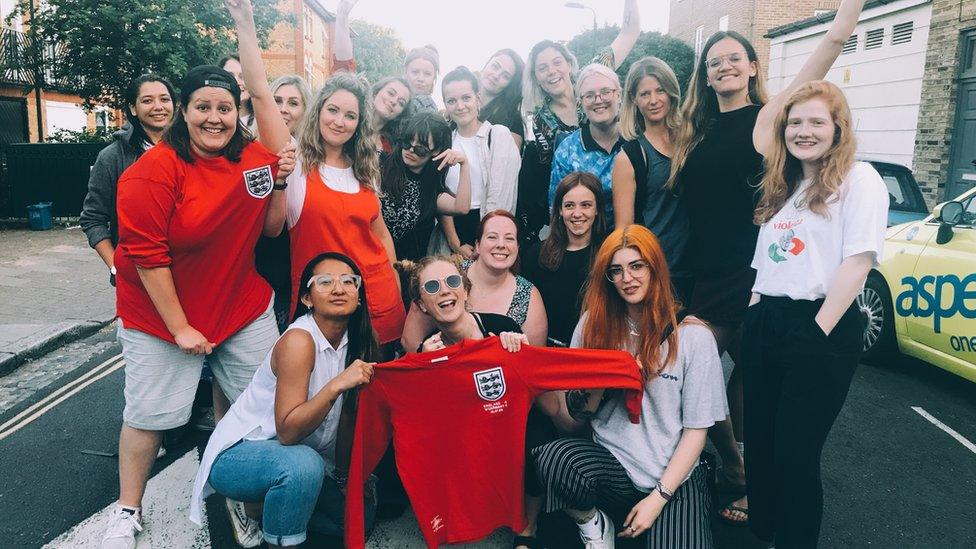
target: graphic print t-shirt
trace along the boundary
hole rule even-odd
[[[752,265],[757,271],[753,292],[769,296],[784,296],[796,300],[815,300],[824,297],[841,263],[845,258],[865,252],[873,252],[875,266],[882,250],[887,222],[889,199],[886,186],[877,171],[868,163],[858,162],[850,170],[840,188],[839,195],[828,200],[827,217],[817,214],[808,209],[803,202],[805,192],[810,182],[806,179],[798,185],[794,193],[774,216],[761,226]]]
[[[496,336],[476,341],[468,340],[435,352],[408,355],[397,361],[377,365],[372,382],[361,389],[346,502],[346,547],[364,548],[363,501],[363,482],[385,452],[391,438],[396,451],[398,469],[428,547],[480,539],[502,525],[520,532],[524,527],[523,498],[524,445],[527,414],[536,395],[546,391],[577,388],[624,388],[624,399],[631,421],[639,421],[643,381],[633,356],[621,351],[564,349],[524,346],[518,353],[505,352]]]

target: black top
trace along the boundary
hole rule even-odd
[[[524,142],[525,132],[524,121],[517,109],[501,105],[495,99],[486,105],[481,110],[481,115],[485,121],[495,124],[504,126],[509,129],[512,133],[518,135]]]
[[[539,265],[539,257],[541,249],[541,242],[533,245],[523,259],[522,274],[539,289],[545,306],[548,320],[548,335],[553,344],[568,346],[580,315],[585,284],[590,272],[590,260],[591,246],[580,250],[564,252],[562,263],[556,271],[551,271]]]
[[[749,266],[753,256],[759,229],[753,222],[753,214],[759,198],[759,186],[763,173],[763,158],[754,147],[752,134],[761,105],[750,105],[733,111],[721,113],[714,119],[703,140],[691,151],[680,174],[679,193],[686,206],[690,224],[689,238],[685,254],[686,263],[693,274],[713,276],[732,273]]]
[[[492,335],[499,335],[503,332],[511,332],[522,333],[522,328],[514,320],[507,316],[493,313],[487,313],[471,312],[475,319],[483,336],[488,338]],[[440,330],[435,330],[422,339],[424,342]],[[423,343],[422,342],[416,351],[422,353]]]
[[[426,168],[420,175],[406,170],[404,181],[398,193],[386,192],[380,197],[382,217],[393,238],[396,256],[398,260],[406,259],[417,260],[427,255],[428,244],[435,222],[437,196],[442,192],[448,192],[436,172]],[[387,174],[393,169],[391,165],[395,160],[392,154],[381,154],[381,163],[383,167],[382,173]]]

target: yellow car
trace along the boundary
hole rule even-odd
[[[976,382],[976,187],[952,201],[935,206],[932,215],[921,220],[890,227],[887,232],[883,256],[878,267],[871,271],[857,302],[866,319],[863,346],[865,360],[877,359],[895,351],[921,359],[972,381]]]

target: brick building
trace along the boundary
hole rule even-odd
[[[800,19],[837,9],[840,0],[670,0],[669,34],[685,42],[694,48],[697,56],[708,37],[720,30],[733,30],[743,35],[755,46],[762,68],[768,67],[769,40],[763,37],[770,29]]]
[[[913,163],[915,174],[928,198],[930,194],[937,201],[951,198],[976,184],[976,0],[932,0],[932,11],[921,99],[921,112],[926,113],[919,118]]]
[[[286,74],[297,74],[303,77],[313,89],[320,87],[331,71],[332,52],[331,45],[331,37],[334,31],[335,15],[325,9],[320,0],[282,0],[278,5],[280,13],[292,15],[294,23],[281,22],[270,32],[268,48],[263,54],[269,78],[273,79]]]

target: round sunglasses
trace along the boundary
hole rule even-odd
[[[432,279],[423,283],[422,287],[427,294],[431,295],[435,295],[441,291],[441,281],[436,279]],[[450,275],[443,280],[444,284],[451,289],[457,289],[461,287],[463,283],[463,279],[460,275],[456,274],[454,275]]]

